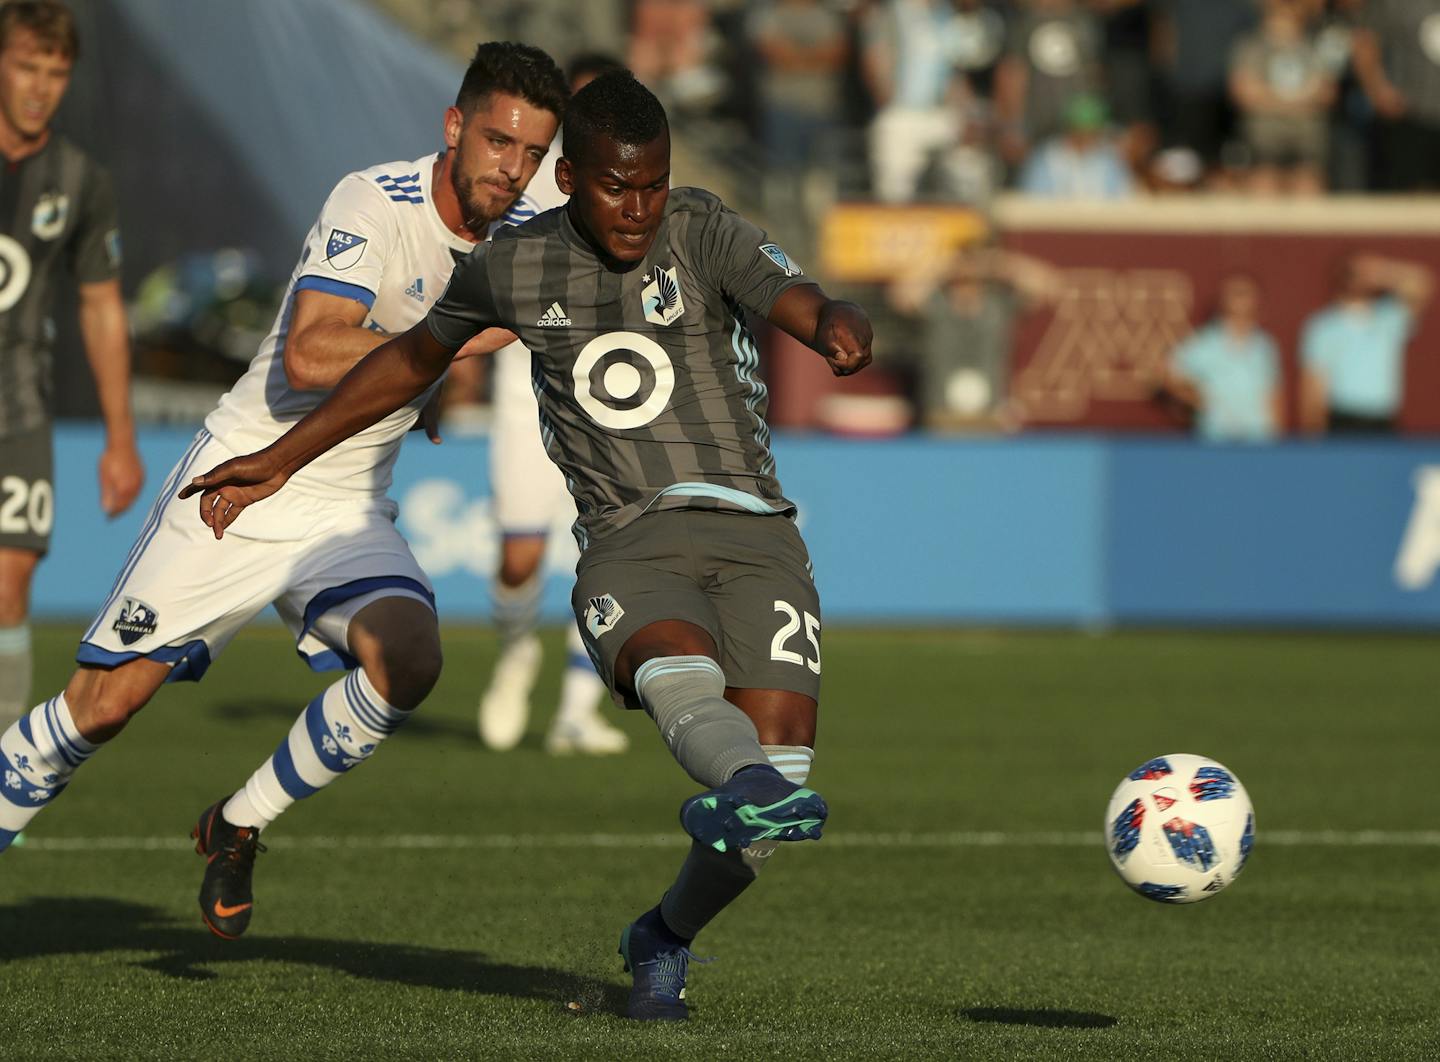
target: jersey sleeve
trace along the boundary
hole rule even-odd
[[[711,263],[716,271],[712,278],[719,289],[759,316],[767,316],[780,295],[793,286],[813,283],[796,263],[758,227],[727,208],[722,208],[709,218],[702,235],[702,262]]]
[[[102,168],[92,167],[85,183],[79,221],[71,248],[71,270],[77,283],[85,284],[109,281],[118,277],[121,263],[120,240],[115,195],[109,174]]]
[[[398,226],[383,191],[374,182],[359,174],[350,174],[339,183],[328,198],[304,250],[301,274],[295,285],[294,291],[314,290],[355,300],[370,309],[379,291],[385,264],[399,240]]]
[[[480,245],[458,264],[452,273],[445,291],[426,316],[425,321],[433,337],[449,349],[458,349],[480,331],[503,323],[497,311],[487,266],[488,245]]]

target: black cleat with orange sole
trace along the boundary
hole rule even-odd
[[[267,850],[259,842],[260,829],[234,826],[224,819],[221,811],[229,798],[225,797],[204,811],[191,835],[196,841],[196,851],[208,860],[199,895],[199,902],[204,922],[215,935],[228,940],[237,939],[248,927],[253,907],[253,896],[251,882],[256,854]]]

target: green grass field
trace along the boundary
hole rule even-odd
[[[540,751],[541,717],[517,753],[486,754],[473,738],[473,705],[495,651],[487,633],[451,627],[442,683],[418,717],[363,768],[295,808],[271,829],[256,871],[257,915],[246,938],[226,944],[204,930],[194,901],[202,866],[186,837],[200,809],[237,786],[274,747],[305,701],[328,681],[304,670],[278,628],[245,633],[200,684],[168,688],[35,824],[27,845],[0,856],[0,1034],[12,1058],[760,1058],[1414,1059],[1440,1057],[1440,790],[1435,786],[1440,662],[1433,637],[827,631],[821,734],[813,783],[832,804],[825,841],[785,847],[760,882],[700,938],[697,950],[720,961],[693,970],[687,1026],[641,1027],[618,1016],[628,983],[614,950],[621,927],[658,898],[684,853],[674,813],[693,788],[640,714],[622,719],[636,746],[623,758],[554,760]],[[1159,906],[1131,894],[1111,872],[1098,834],[1105,801],[1123,773],[1150,756],[1183,750],[1216,757],[1239,773],[1257,806],[1258,840],[1246,875],[1217,899],[1184,907]],[[36,696],[64,682],[76,629],[56,626],[38,631]],[[551,673],[536,701],[546,707],[556,686]]]

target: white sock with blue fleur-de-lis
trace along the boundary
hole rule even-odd
[[[372,755],[379,743],[398,729],[411,714],[387,703],[375,689],[362,669],[357,668],[312,700],[271,757],[226,804],[221,814],[231,825],[263,829],[296,801],[319,790]]]
[[[8,847],[36,814],[53,800],[68,784],[74,771],[97,751],[98,746],[79,735],[63,693],[36,707],[10,725],[0,736],[0,824],[0,852]]]

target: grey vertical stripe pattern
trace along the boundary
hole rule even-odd
[[[51,417],[53,326],[49,323],[55,291],[64,274],[92,279],[109,277],[115,272],[104,258],[104,234],[116,225],[107,177],[93,161],[62,137],[54,134],[41,151],[15,164],[0,165],[0,223],[8,240],[0,257],[0,298],[14,303],[0,314],[0,439],[46,426]]]
[[[454,346],[486,324],[501,323],[515,331],[535,356],[533,379],[540,408],[540,429],[548,452],[564,471],[579,509],[576,533],[582,546],[654,509],[702,508],[793,513],[794,507],[781,493],[764,420],[768,396],[758,374],[758,350],[743,321],[746,310],[763,316],[788,287],[809,282],[761,251],[765,233],[727,209],[713,195],[695,188],[672,190],[662,226],[646,259],[628,272],[610,272],[572,226],[563,207],[500,234],[458,272],[428,321],[434,334]],[[644,289],[660,282],[660,270],[673,271],[684,312],[667,324],[646,315]],[[656,389],[657,374],[650,365],[657,344],[674,375],[673,392],[661,408],[634,413]],[[605,353],[576,389],[575,364],[592,342]],[[612,384],[627,390],[638,376],[641,385],[633,395],[610,393]],[[613,334],[623,331],[643,338],[627,342]],[[679,483],[702,487],[665,493]]]

